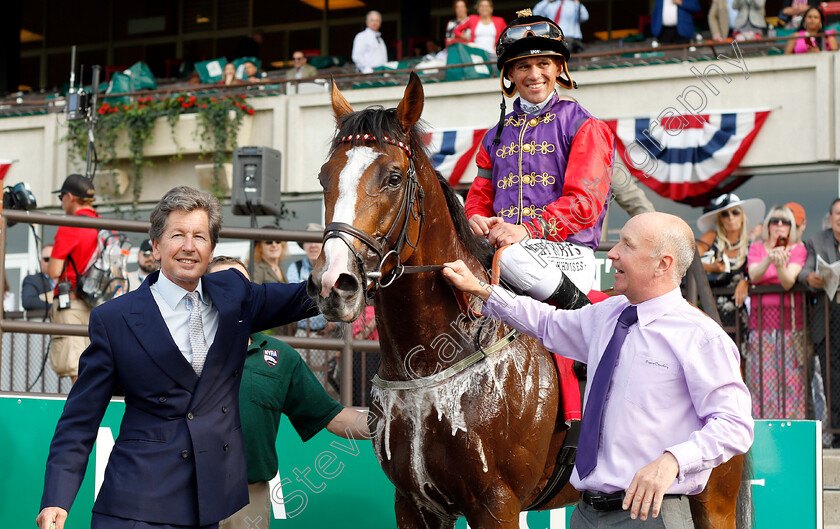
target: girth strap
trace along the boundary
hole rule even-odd
[[[524,509],[527,511],[538,510],[556,496],[564,486],[568,483],[575,464],[576,454],[579,438],[581,421],[574,420],[571,421],[562,446],[558,453],[556,463],[552,473],[544,489],[531,505]]]

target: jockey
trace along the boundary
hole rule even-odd
[[[598,247],[610,192],[615,143],[614,135],[604,122],[596,119],[572,98],[555,92],[555,83],[566,89],[576,88],[568,69],[569,51],[561,29],[548,18],[531,15],[531,10],[522,10],[499,37],[497,51],[502,91],[508,98],[519,92],[511,113],[506,115],[503,96],[500,122],[486,133],[476,158],[478,173],[467,195],[466,213],[473,232],[487,237],[499,250],[501,278],[515,288],[540,301],[551,300],[564,308],[574,308],[588,303],[585,294],[591,290],[595,276],[594,250]]]

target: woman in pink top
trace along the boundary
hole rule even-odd
[[[758,418],[782,418],[805,419],[806,349],[802,310],[803,306],[802,293],[753,295],[750,317],[749,345],[747,359],[747,384],[753,396],[753,417]],[[755,243],[750,247],[747,263],[750,280],[754,285],[780,285],[787,291],[793,287],[807,257],[806,249],[798,240],[793,213],[785,206],[774,206],[766,216],[763,227],[763,240]]]
[[[470,15],[465,22],[456,27],[453,33],[456,40],[471,43],[489,52],[493,58],[496,56],[496,45],[501,34],[505,30],[506,26],[504,19],[493,15],[493,2],[490,0],[479,0],[476,4],[477,15]]]
[[[838,49],[838,44],[834,30],[828,30],[825,37],[815,37],[823,31],[824,23],[824,16],[821,10],[815,7],[811,7],[804,13],[798,34],[801,38],[793,40],[789,40],[785,52],[787,54],[796,54],[816,52],[820,52],[824,50],[829,50],[834,51]]]

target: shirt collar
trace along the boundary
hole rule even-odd
[[[170,308],[174,310],[188,292],[188,291],[173,282],[161,271],[158,278],[157,285],[158,292]],[[203,304],[207,305],[208,301],[203,292],[203,285],[200,278],[198,285],[195,290],[199,295],[199,299]]]
[[[683,301],[683,298],[679,287],[675,287],[674,289],[665,294],[645,301],[637,305],[638,317],[639,325],[643,327],[648,325],[671,310]]]
[[[518,101],[519,106],[522,111],[523,112],[530,115],[535,115],[540,114],[545,107],[549,104],[556,95],[556,92],[552,91],[552,92],[547,99],[540,103],[535,105],[530,103],[526,101],[520,97]]]

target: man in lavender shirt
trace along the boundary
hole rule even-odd
[[[749,449],[753,438],[753,420],[750,413],[750,397],[739,372],[739,355],[735,344],[716,323],[683,299],[678,286],[694,256],[694,236],[689,226],[677,217],[661,213],[647,213],[631,218],[621,231],[619,243],[608,253],[615,269],[615,290],[624,295],[568,312],[477,280],[461,261],[446,264],[442,274],[454,287],[485,299],[483,312],[541,340],[549,350],[590,365],[585,394],[587,402],[597,365],[611,338],[619,315],[630,305],[636,306],[639,321],[630,325],[613,371],[604,407],[595,469],[582,479],[576,466],[570,482],[584,493],[572,519],[572,527],[600,527],[602,523],[631,528],[651,518],[643,527],[693,527],[686,496],[702,492],[714,467]],[[610,499],[594,506],[586,501],[594,495]],[[594,418],[583,414],[583,427]]]

